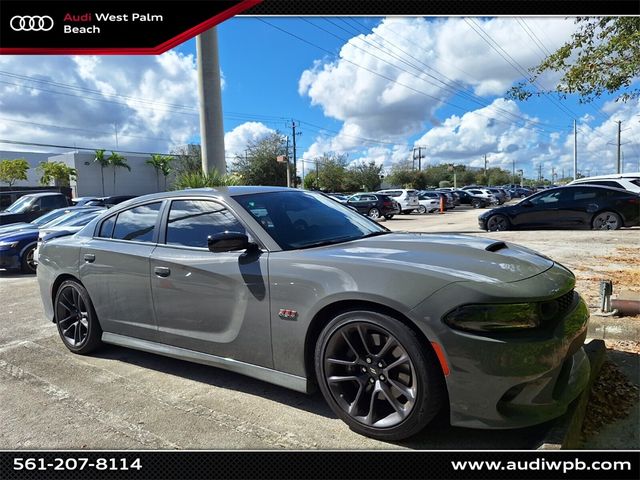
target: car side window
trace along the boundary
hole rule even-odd
[[[205,200],[176,200],[171,203],[167,225],[166,238],[166,244],[173,245],[208,248],[208,236],[227,231],[245,233],[245,228],[227,208],[217,202]]]
[[[66,206],[66,203],[64,202],[62,197],[58,196],[45,196],[40,198],[39,204],[42,210],[50,210]]]
[[[553,191],[531,198],[529,201],[535,205],[543,206],[555,204],[559,202],[561,194],[562,194],[562,190],[556,190],[558,191]]]
[[[119,213],[116,218],[112,236],[113,239],[117,239],[144,242],[152,242],[154,235],[155,227],[162,202],[157,202],[139,206],[125,210]]]
[[[573,190],[573,201],[586,201],[595,200],[598,196],[599,191],[595,189],[581,188],[577,188]],[[601,192],[605,192],[603,189]]]
[[[98,237],[105,238],[111,238],[113,230],[115,223],[116,216],[115,215],[108,218],[102,222],[98,235]]]

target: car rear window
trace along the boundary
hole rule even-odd
[[[393,197],[399,197],[401,196],[403,192],[400,190],[394,190],[392,191],[388,191],[382,192],[386,195]]]
[[[119,213],[116,219],[113,231],[112,238],[116,239],[145,242],[150,242],[154,239],[155,227],[162,202],[157,202],[139,206],[125,210]]]
[[[640,179],[633,179],[628,181],[631,181],[629,182],[635,185],[636,186],[640,187]]]

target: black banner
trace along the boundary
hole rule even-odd
[[[171,479],[459,479],[639,479],[640,451],[580,451],[480,452],[474,451],[436,452],[406,451],[384,451],[340,452],[314,451],[202,452],[198,451],[176,452],[50,451],[20,451],[0,453],[0,478],[13,479]]]

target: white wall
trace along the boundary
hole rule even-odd
[[[143,155],[123,154],[132,170],[130,171],[124,168],[117,168],[115,174],[115,190],[114,186],[114,171],[113,167],[107,167],[101,172],[100,165],[94,162],[95,154],[91,152],[76,152],[48,157],[50,161],[60,161],[77,170],[77,180],[71,184],[74,191],[74,196],[103,196],[102,178],[104,181],[104,196],[117,195],[140,195],[164,190],[164,178],[160,173],[159,188],[155,169],[149,165],[145,163],[151,156]],[[167,185],[171,186],[172,178],[170,175]],[[105,152],[107,156],[111,153]]]

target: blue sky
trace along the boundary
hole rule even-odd
[[[298,156],[309,162],[325,152],[347,153],[349,161],[377,161],[387,168],[410,157],[413,146],[427,147],[426,164],[451,163],[480,166],[486,153],[490,164],[511,170],[513,161],[531,177],[541,163],[544,177],[551,178],[551,167],[570,175],[573,155],[572,121],[578,121],[579,170],[586,175],[612,173],[615,165],[617,121],[623,121],[623,153],[626,171],[636,170],[640,151],[640,106],[637,100],[623,104],[606,95],[591,105],[579,104],[576,98],[561,99],[542,97],[519,103],[504,97],[510,86],[524,78],[523,72],[566,41],[575,27],[572,19],[556,18],[273,18],[241,18],[230,19],[218,27],[221,69],[224,77],[223,100],[225,139],[228,160],[243,152],[246,144],[276,130],[289,135],[288,120],[299,120]],[[0,139],[138,151],[166,151],[199,138],[195,40],[191,40],[159,57],[136,57],[0,56]],[[539,81],[550,86],[558,78],[548,74]]]

